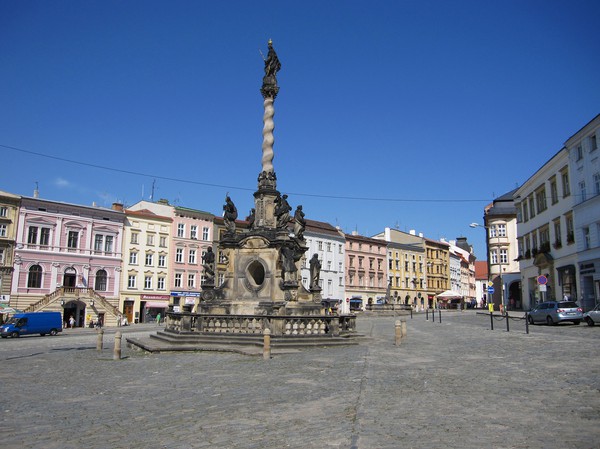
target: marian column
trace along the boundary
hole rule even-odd
[[[256,211],[255,226],[259,228],[277,228],[277,220],[275,216],[275,200],[279,194],[276,189],[276,175],[272,163],[274,156],[273,148],[274,140],[273,134],[274,126],[274,101],[279,90],[277,83],[276,74],[281,69],[281,64],[270,39],[267,46],[269,48],[267,57],[264,61],[265,65],[264,69],[265,73],[261,90],[264,101],[262,157],[262,170],[258,178],[258,191],[254,194],[255,198],[255,207]]]

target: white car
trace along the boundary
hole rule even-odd
[[[584,314],[584,319],[588,325],[589,326],[593,326],[596,324],[600,324],[600,303],[598,304],[597,304],[595,308],[589,311]]]

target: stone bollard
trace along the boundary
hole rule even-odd
[[[122,335],[120,331],[117,331],[115,335],[114,349],[113,356],[113,360],[120,360],[121,358],[121,341]]]
[[[401,322],[400,320],[396,320],[395,325],[395,345],[397,346],[401,345],[402,335],[402,327]]]
[[[103,329],[99,329],[97,333],[97,343],[96,347],[97,351],[102,351],[103,349],[103,337],[104,331]]]
[[[268,328],[264,330],[264,338],[263,355],[263,359],[268,360],[271,358],[271,347],[270,342],[271,336],[270,338],[271,332]]]
[[[406,320],[401,320],[401,332],[402,338],[405,338],[407,335],[407,325]]]

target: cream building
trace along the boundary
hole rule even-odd
[[[20,196],[6,192],[0,191],[0,303],[9,305],[12,282],[12,278],[14,258],[14,249],[15,245],[20,203]]]

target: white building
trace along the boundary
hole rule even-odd
[[[600,114],[567,140],[565,146],[568,151],[573,209],[573,230],[575,242],[574,246],[578,254],[577,264],[565,265],[562,270],[563,276],[569,283],[577,285],[577,298],[581,306],[586,310],[593,308],[600,300],[600,156],[598,148],[598,134],[600,134]],[[574,283],[573,276],[579,281]]]
[[[567,148],[562,148],[518,189],[514,192],[515,204],[517,208],[519,259],[522,281],[522,292],[523,308],[527,310],[539,302],[547,300],[568,298],[574,300],[578,298],[578,288],[575,272],[577,264],[577,247],[575,243],[571,188],[569,180],[569,161]]]
[[[309,289],[310,276],[309,261],[313,254],[317,254],[321,264],[320,281],[322,299],[337,302],[339,313],[349,313],[349,304],[345,300],[345,287],[344,283],[345,271],[345,239],[343,234],[330,224],[312,220],[306,220],[306,226],[304,234],[308,247],[301,271],[302,283],[305,288]]]

